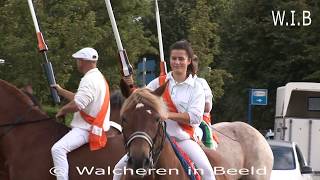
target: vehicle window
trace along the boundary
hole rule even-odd
[[[271,146],[272,151],[274,156],[274,161],[273,170],[291,170],[296,168],[295,162],[294,160],[294,156],[293,149],[289,147]]]

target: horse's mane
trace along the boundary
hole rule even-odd
[[[5,81],[0,79],[0,87],[6,89],[8,93],[10,93],[14,96],[12,97],[16,97],[17,100],[22,102],[23,103],[27,105],[32,105],[32,103],[29,97],[28,97],[20,90],[15,86]]]
[[[162,117],[167,110],[165,104],[161,99],[161,98],[151,93],[151,91],[147,88],[141,88],[136,90],[125,100],[125,101],[121,110],[120,114],[122,117],[123,113],[124,113],[131,109],[135,109],[137,104],[140,103],[141,103],[150,107],[157,111]]]

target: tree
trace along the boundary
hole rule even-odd
[[[298,27],[274,26],[271,14],[272,10],[287,10],[288,13],[294,8],[298,13],[296,18],[301,18],[301,10],[312,9],[310,5],[305,1],[260,1],[246,0],[244,1],[234,1],[230,14],[221,21],[221,30],[220,34],[221,40],[221,52],[218,57],[219,67],[224,68],[233,75],[233,79],[226,84],[226,92],[219,106],[220,111],[218,116],[223,120],[246,120],[247,115],[248,93],[248,88],[265,88],[269,89],[269,99],[270,104],[266,107],[256,107],[254,117],[256,117],[255,125],[257,128],[268,127],[272,127],[274,119],[275,96],[277,87],[282,86],[291,81],[304,81],[306,76],[314,71],[315,62],[314,57],[310,58],[308,49],[320,46],[316,43],[309,40],[306,35],[314,32],[310,31],[311,27]],[[286,19],[290,19],[289,15]]]
[[[187,33],[188,35],[188,39],[192,44],[195,54],[200,58],[199,68],[200,70],[198,75],[204,77],[207,81],[213,92],[214,98],[216,100],[222,96],[224,92],[223,90],[224,80],[230,76],[226,71],[217,69],[213,70],[208,66],[214,64],[214,56],[218,54],[219,40],[217,29],[217,24],[214,19],[211,19],[210,16],[213,8],[207,0],[197,0],[194,7],[189,14],[187,23],[188,23]]]
[[[51,0],[45,1],[41,0],[33,1],[40,27],[49,48],[48,56],[53,65],[57,81],[60,85],[65,86],[75,91],[79,82],[81,76],[75,72],[75,62],[70,56],[82,47],[93,47],[97,49],[99,54],[99,68],[104,73],[112,86],[119,84],[120,74],[117,70],[118,64],[118,55],[114,37],[104,1],[84,0],[57,1]],[[37,51],[36,37],[33,24],[27,2],[21,4],[21,1],[14,0],[12,1],[5,1],[0,4],[0,17],[1,21],[0,28],[1,32],[0,37],[0,46],[1,58],[6,59],[8,63],[4,66],[0,66],[0,77],[17,85],[21,82],[32,81],[37,93],[43,102],[48,102],[50,97],[47,84],[41,67],[42,57]],[[152,38],[144,30],[144,23],[134,20],[138,17],[146,18],[150,14],[149,7],[151,3],[147,0],[137,0],[127,1],[123,0],[121,1],[112,1],[113,6],[119,29],[123,44],[127,50],[129,58],[132,64],[136,62],[139,56],[147,52],[153,52],[156,50],[150,45]]]

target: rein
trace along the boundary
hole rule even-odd
[[[23,118],[22,119],[21,117],[16,119],[16,122],[12,123],[9,123],[0,125],[0,128],[4,128],[6,127],[9,129],[6,129],[0,136],[0,140],[3,137],[13,129],[17,126],[32,124],[37,123],[38,123],[53,119],[51,117],[39,119],[31,121],[26,121],[22,122]],[[122,133],[122,127],[118,123],[111,121],[110,122],[110,127],[114,127],[115,129],[121,133]]]
[[[241,143],[239,141],[229,136],[224,133],[223,133],[215,128],[211,127],[209,127],[213,129],[224,136],[230,139],[231,140],[235,141],[236,142]]]
[[[25,116],[30,113],[33,109],[34,106],[31,106],[27,111],[20,116],[18,116],[15,120],[15,122],[11,123],[4,124],[0,125],[0,128],[8,128],[6,129],[5,129],[3,133],[0,136],[0,140],[3,137],[13,129],[17,126],[30,124],[46,121],[51,119],[53,118],[47,117],[49,118],[44,118],[31,121],[23,121]]]
[[[20,122],[11,123],[0,125],[0,129],[2,127],[14,126],[17,126],[31,124],[40,122],[52,119],[51,117],[47,117],[49,118],[44,118],[32,121]]]

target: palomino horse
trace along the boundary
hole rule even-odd
[[[172,180],[176,179],[183,180],[189,179],[184,171],[169,142],[165,137],[165,123],[160,120],[161,114],[165,112],[164,103],[159,99],[165,88],[165,84],[152,92],[146,88],[142,89],[138,89],[131,94],[125,102],[122,108],[121,113],[123,132],[127,153],[128,151],[128,167],[133,169],[135,174],[126,174],[125,178],[130,179],[135,178]],[[220,123],[213,126],[215,130],[219,131],[219,136],[221,143],[216,151],[204,149],[216,174],[216,179],[223,180],[234,180],[238,179],[257,180],[269,180],[273,164],[273,158],[272,151],[262,135],[254,128],[242,122],[236,122],[232,123]],[[121,89],[126,95],[130,94],[127,87]],[[161,173],[155,169],[161,169]]]
[[[5,81],[0,80],[0,95],[1,99],[0,104],[0,180],[53,180],[57,178],[49,173],[50,168],[52,173],[59,173],[59,170],[51,169],[53,166],[50,150],[53,144],[68,132],[69,128],[59,123],[54,119],[47,116],[37,108],[33,107],[31,101],[19,90]],[[88,146],[86,145],[68,154],[70,170],[69,176],[71,180],[94,179],[112,179],[112,171],[115,165],[124,154],[123,137],[115,129],[111,128],[108,132],[108,138],[107,147],[98,151],[90,152]],[[119,122],[120,109],[122,100],[116,96],[111,96],[111,121]]]

